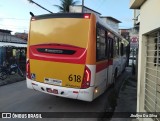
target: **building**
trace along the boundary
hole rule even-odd
[[[82,13],[82,5],[73,5],[75,6],[70,6],[69,11],[69,12],[74,13]],[[83,8],[83,13],[94,13],[96,16],[97,17],[99,18],[101,14],[102,13],[100,13],[89,8],[85,6]]]
[[[133,48],[137,49],[138,48],[139,40],[139,33],[135,31],[135,28],[130,28],[132,29],[119,29],[119,33],[127,40],[130,42],[130,47]]]
[[[27,42],[24,40],[13,35],[11,35],[11,31],[9,30],[4,30],[0,29],[0,65],[2,65],[4,61],[9,61],[11,57],[14,57],[17,61],[19,64],[23,64],[24,66],[26,59],[26,52]]]
[[[118,33],[119,25],[119,23],[122,23],[120,21],[112,17],[108,16],[101,16],[101,13],[100,13],[89,8],[85,6],[83,8],[83,13],[94,13],[95,14],[97,18],[101,18],[104,22],[106,22],[109,27],[113,29]],[[73,5],[75,6],[70,6],[70,10],[68,10],[72,13],[81,13],[82,11],[82,5]]]
[[[160,0],[130,0],[130,8],[138,10],[140,14],[138,16],[138,12],[134,14],[136,15],[134,17],[135,21],[134,24],[139,26],[139,45],[138,74],[138,80],[137,89],[138,87],[137,96],[137,112],[160,112],[160,15],[158,11],[160,11]],[[146,118],[141,118],[138,120],[143,121],[159,121],[160,119],[153,116],[154,117]]]
[[[28,34],[26,33],[22,33],[16,32],[15,35],[17,38],[20,38],[26,41],[28,40]]]
[[[101,16],[99,17],[103,20],[112,28],[117,32],[118,32],[119,28],[119,23],[120,23],[122,22],[110,16]]]
[[[131,29],[119,29],[119,33],[126,39],[129,40],[131,31]]]

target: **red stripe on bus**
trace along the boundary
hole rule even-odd
[[[109,62],[107,59],[107,61],[100,63],[96,65],[96,72],[99,72],[105,69],[111,65],[113,64],[113,60],[109,60]]]
[[[111,59],[107,62],[109,62],[109,65],[113,65],[113,59]]]
[[[81,64],[85,64],[86,60],[86,54],[87,52],[85,48],[81,48],[72,46],[64,46],[66,45],[59,46],[52,44],[54,45],[38,45],[30,46],[29,49],[30,49],[29,54],[30,59],[34,59],[38,60],[47,61],[59,62],[70,63]],[[63,49],[74,50],[75,52],[75,53],[71,55],[61,54],[46,53],[42,53],[37,51],[38,48],[46,48]]]

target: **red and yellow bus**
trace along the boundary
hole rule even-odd
[[[35,16],[31,18],[27,52],[27,87],[31,89],[37,90],[45,93],[62,97],[76,99],[86,101],[91,101],[103,93],[109,86],[115,82],[115,78],[120,74],[125,67],[126,60],[125,51],[126,43],[120,35],[111,29],[103,22],[93,14],[89,13],[59,13],[55,14]]]

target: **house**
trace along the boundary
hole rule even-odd
[[[75,6],[70,6],[69,11],[69,12],[74,13],[82,13],[82,5],[73,5]],[[83,8],[83,13],[94,13],[96,16],[97,17],[99,18],[101,14],[102,13],[100,13],[89,8],[85,6]]]
[[[28,40],[28,34],[24,32],[25,33],[16,32],[15,35],[17,38],[20,38],[26,41]]]
[[[10,61],[8,60],[12,57],[15,57],[18,63],[20,64],[24,63],[22,64],[25,64],[26,58],[26,52],[27,42],[24,40],[13,35],[11,35],[11,31],[10,30],[6,30],[0,29],[0,65],[2,65],[4,61]]]
[[[120,23],[122,22],[110,16],[101,16],[99,17],[103,20],[112,28],[117,32],[118,32],[119,27],[119,23]]]
[[[135,21],[134,23],[139,30],[139,44],[138,73],[138,80],[137,89],[138,87],[137,96],[137,112],[145,112],[153,114],[153,112],[160,112],[160,15],[158,11],[160,11],[160,0],[130,0],[130,9],[135,9],[134,19]],[[160,121],[158,120],[160,119],[153,115],[148,118],[141,118],[138,120],[143,121]]]
[[[120,21],[112,17],[108,16],[101,16],[101,13],[98,12],[85,6],[83,8],[83,13],[94,13],[96,17],[101,19],[102,20],[106,23],[107,23],[107,25],[118,33],[119,25],[119,23],[122,23]],[[81,13],[82,11],[82,5],[73,5],[75,6],[70,6],[70,10],[68,10],[72,13]]]

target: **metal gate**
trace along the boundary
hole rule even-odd
[[[146,111],[147,112],[160,112],[160,31],[158,31],[151,34],[149,34],[146,44],[146,49],[147,47],[146,54],[146,61],[145,78],[145,91],[144,104],[144,108]],[[151,118],[155,121],[160,121],[160,118]]]

